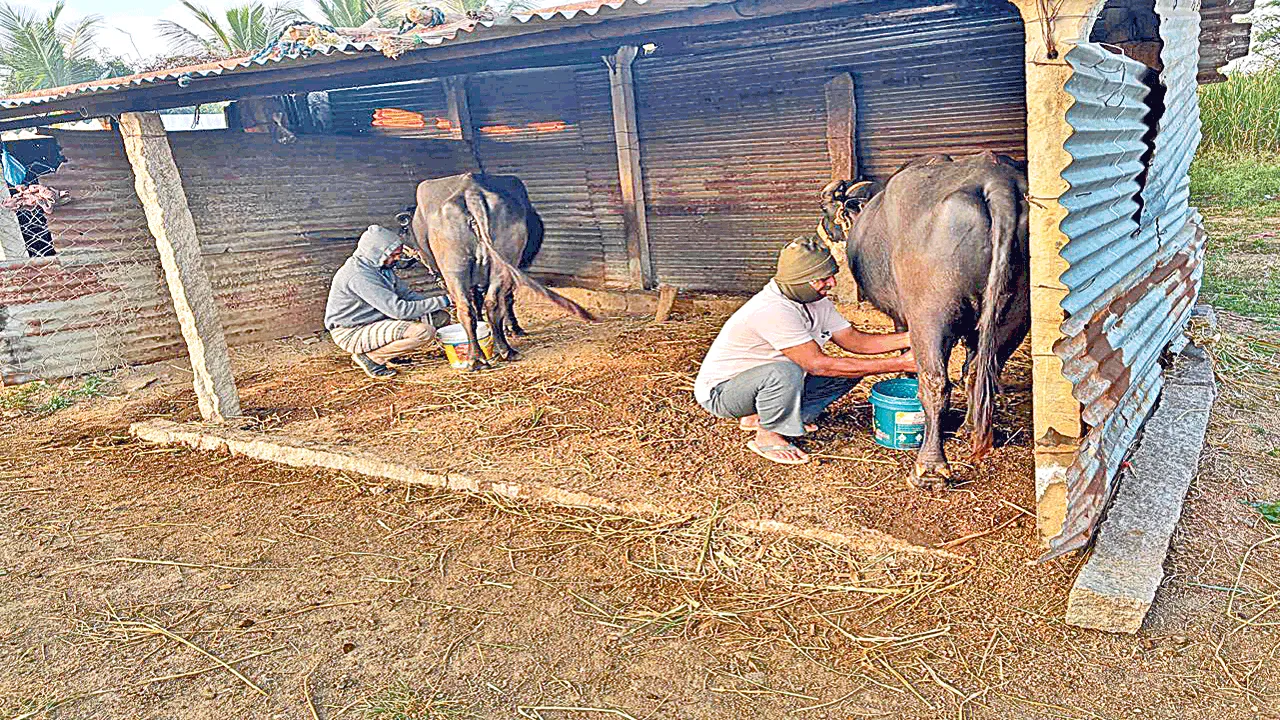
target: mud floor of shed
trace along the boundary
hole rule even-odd
[[[800,443],[817,461],[797,468],[769,463],[744,449],[750,436],[731,422],[710,417],[695,402],[690,391],[699,363],[725,316],[681,315],[662,325],[640,318],[613,318],[592,326],[545,312],[536,303],[523,302],[518,309],[530,335],[517,341],[525,359],[469,375],[450,369],[438,348],[423,353],[393,381],[372,382],[352,368],[348,357],[327,341],[307,343],[294,339],[237,348],[234,353],[242,404],[261,432],[340,445],[422,467],[496,480],[533,480],[623,503],[656,505],[672,515],[717,513],[843,532],[860,525],[921,545],[933,546],[996,526],[1032,507],[1034,490],[1030,432],[1029,360],[1025,348],[1009,363],[997,407],[997,450],[976,468],[962,464],[967,455],[963,440],[950,436],[946,447],[961,485],[944,493],[927,493],[906,487],[915,453],[884,449],[872,443],[868,380],[831,408],[819,431]],[[172,396],[153,411],[180,420],[197,419],[193,397]],[[886,330],[877,314],[844,307],[845,314],[864,329]],[[964,414],[963,388],[956,387],[951,425],[958,425]],[[956,377],[964,353],[958,351],[952,367]]]

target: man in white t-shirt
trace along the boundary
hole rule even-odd
[[[718,417],[738,419],[743,430],[755,430],[755,438],[746,444],[750,450],[771,461],[784,464],[808,463],[809,456],[789,441],[817,429],[812,423],[829,405],[852,389],[863,376],[916,371],[907,333],[872,334],[855,331],[826,296],[836,285],[837,264],[826,246],[817,237],[799,238],[782,249],[775,278],[730,317],[709,349],[695,381],[695,398],[704,409]],[[821,350],[829,340],[850,353],[872,355],[907,349],[905,354],[886,358],[832,357]]]

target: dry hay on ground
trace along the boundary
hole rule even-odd
[[[482,373],[464,374],[449,369],[438,350],[425,355],[392,382],[371,382],[351,369],[346,357],[326,343],[311,346],[281,345],[238,355],[238,383],[245,412],[256,417],[261,432],[337,444],[434,470],[501,480],[531,480],[633,506],[656,506],[669,515],[724,513],[750,520],[774,520],[838,532],[863,525],[924,546],[938,546],[1028,516],[1035,496],[1030,432],[1029,362],[1024,351],[1012,360],[1004,379],[1017,389],[1000,396],[995,417],[1002,441],[994,454],[975,468],[964,464],[968,449],[960,439],[948,441],[948,451],[964,484],[945,494],[922,493],[906,485],[915,453],[883,449],[871,442],[869,380],[832,408],[817,434],[803,443],[818,461],[795,469],[769,463],[744,450],[748,436],[730,422],[710,417],[691,397],[698,363],[724,318],[694,316],[658,325],[642,319],[616,319],[590,326],[537,315],[528,324],[532,334],[520,343],[526,359]],[[956,426],[963,415],[963,390],[956,388],[951,419]],[[177,419],[194,419],[194,407],[188,403]]]

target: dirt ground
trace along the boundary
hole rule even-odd
[[[751,519],[777,520],[836,532],[864,525],[925,546],[940,544],[1015,519],[1035,502],[1029,432],[1014,430],[979,468],[956,465],[961,487],[944,497],[916,491],[905,484],[915,453],[882,449],[872,441],[869,380],[834,407],[805,447],[819,454],[818,462],[798,469],[769,464],[744,449],[751,435],[706,413],[693,401],[692,386],[698,363],[725,317],[692,315],[659,325],[640,318],[616,318],[591,326],[544,312],[533,302],[525,314],[530,336],[521,343],[525,359],[474,375],[449,369],[439,349],[429,351],[391,383],[366,381],[330,343],[276,343],[239,353],[241,405],[263,432],[351,447],[432,469],[505,480],[537,480],[570,491],[591,493],[616,504],[659,507],[664,515],[719,513]],[[1027,428],[1030,419],[1029,358],[1024,352],[1012,361],[1005,380],[1022,389],[1000,397],[996,413],[1000,429]],[[186,388],[151,409],[184,420],[199,420]],[[968,454],[961,440],[950,442],[949,455],[961,464]],[[850,309],[871,330],[882,316]],[[957,387],[954,424],[962,421],[963,390]]]
[[[1276,717],[1280,678],[1280,534],[1245,502],[1280,498],[1275,333],[1228,314],[1218,352],[1225,382],[1201,468],[1173,546],[1156,608],[1137,637],[1114,637],[1067,627],[1061,619],[1079,556],[1038,565],[1028,516],[1030,461],[1025,437],[1012,432],[990,467],[960,468],[969,483],[942,496],[908,492],[900,482],[911,457],[870,445],[863,395],[845,401],[811,446],[826,454],[875,460],[830,460],[812,469],[779,469],[743,453],[740,431],[700,415],[686,395],[694,363],[714,330],[715,318],[686,317],[667,327],[620,319],[593,328],[535,318],[526,362],[472,377],[453,374],[431,355],[393,384],[364,383],[329,344],[290,340],[236,353],[241,392],[265,431],[360,443],[452,469],[542,476],[545,481],[666,503],[679,519],[626,517],[373,483],[366,479],[139,444],[126,436],[129,421],[195,413],[180,364],[118,373],[100,396],[54,412],[0,411],[0,718],[547,718],[1091,718]],[[929,543],[1012,522],[960,546],[967,560],[860,554],[810,541],[735,531],[720,521],[734,511],[829,526],[860,522]],[[1001,428],[1025,426],[1025,402],[1015,394],[999,406]]]

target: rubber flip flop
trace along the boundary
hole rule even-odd
[[[738,428],[743,431],[750,432],[754,432],[759,429],[759,425],[751,426],[743,426],[740,419],[738,423]],[[815,432],[820,428],[815,424],[808,423],[804,424],[805,433],[811,433]]]
[[[769,461],[780,464],[789,465],[797,465],[809,463],[809,458],[802,459],[783,459],[769,456],[768,453],[790,449],[799,451],[793,444],[777,445],[771,445],[759,446],[755,440],[751,440],[747,444],[748,449]]]

